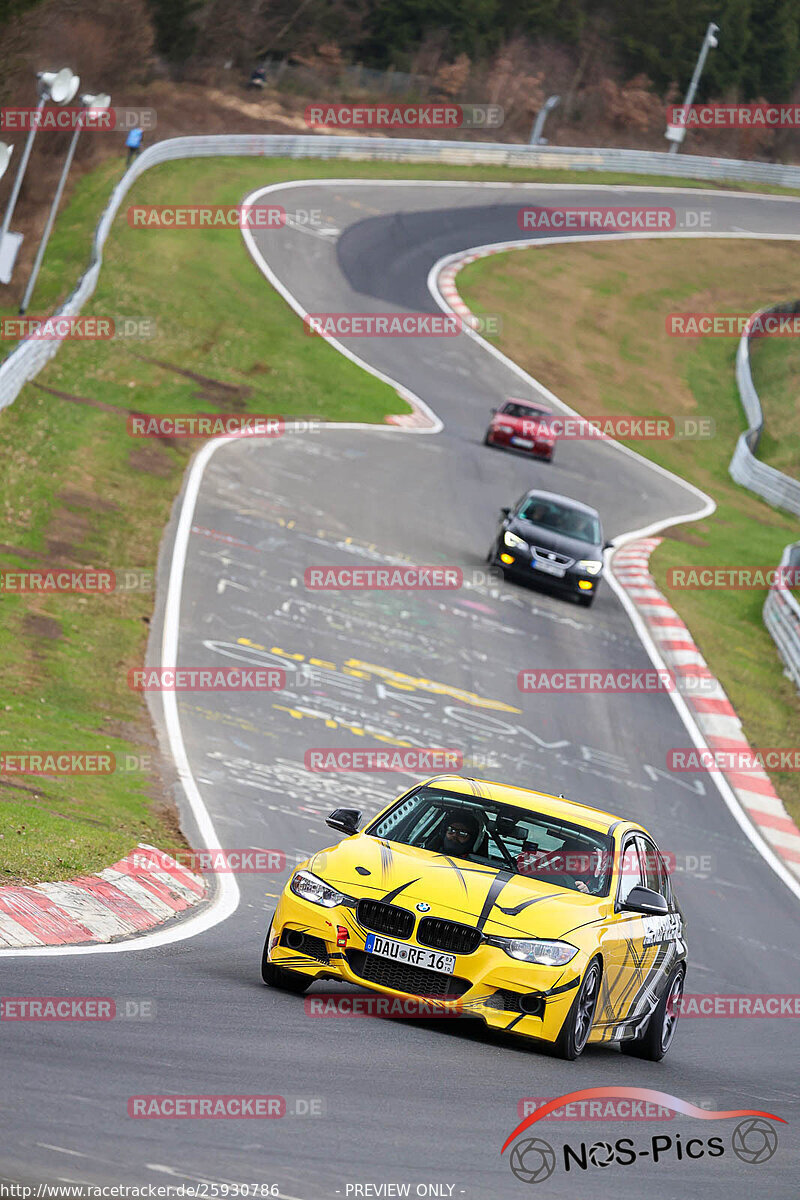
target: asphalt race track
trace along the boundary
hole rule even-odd
[[[476,774],[566,795],[642,821],[683,867],[675,879],[689,925],[688,994],[798,992],[797,901],[747,840],[712,785],[666,772],[666,751],[690,743],[672,701],[664,695],[522,695],[515,680],[523,666],[648,667],[651,662],[609,585],[604,584],[593,608],[486,577],[485,558],[500,509],[534,485],[564,492],[598,506],[609,538],[699,509],[698,495],[614,446],[576,442],[559,446],[551,466],[483,447],[489,408],[508,395],[531,395],[531,388],[469,336],[448,339],[349,339],[352,351],[420,397],[445,423],[440,434],[335,428],[273,440],[226,443],[212,456],[202,481],[184,580],[179,663],[186,666],[280,663],[288,670],[286,692],[188,695],[178,705],[193,773],[224,846],[280,848],[291,863],[336,839],[323,819],[337,805],[373,812],[413,781],[407,775],[313,775],[303,767],[308,748],[382,746],[374,735],[460,749],[477,763]],[[443,1197],[640,1197],[796,1197],[799,1170],[800,1070],[791,1020],[683,1019],[667,1059],[655,1065],[592,1047],[572,1065],[487,1033],[479,1022],[323,1019],[306,1016],[304,1000],[263,988],[258,966],[266,925],[287,873],[239,876],[242,901],[233,916],[200,936],[142,952],[61,957],[1,956],[4,995],[89,995],[154,999],[154,1020],[7,1025],[0,1029],[0,1079],[26,1082],[15,1098],[0,1088],[0,1178],[17,1182],[166,1183],[200,1181],[278,1184],[282,1195],[312,1200],[357,1194],[352,1185],[437,1184]],[[712,232],[795,234],[799,201],[720,193],[554,188],[311,183],[275,195],[286,208],[319,209],[339,238],[289,229],[255,234],[259,250],[281,283],[311,312],[438,311],[425,282],[431,266],[446,254],[521,236],[516,213],[521,204],[663,204],[710,211]],[[723,1138],[727,1152],[716,1158],[639,1157],[634,1165],[556,1173],[533,1188],[515,1178],[499,1148],[518,1122],[517,1101],[608,1084],[651,1087],[714,1110],[762,1108],[785,1118],[777,1154],[763,1165],[744,1164],[730,1149],[733,1122],[685,1118],[639,1122],[544,1123],[534,1130],[555,1146],[630,1136],[644,1149],[654,1134]],[[307,566],[388,563],[459,565],[468,585],[456,592],[359,592],[309,591],[302,581]],[[126,1116],[128,1096],[167,1092],[285,1095],[289,1114],[276,1121],[135,1121]],[[457,688],[498,704],[491,707],[452,694]],[[306,1106],[313,1099],[322,1116],[290,1115]]]

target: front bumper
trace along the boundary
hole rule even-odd
[[[555,591],[576,596],[590,596],[596,594],[603,576],[603,570],[593,576],[575,566],[566,569],[565,575],[561,577],[555,576],[532,566],[532,555],[528,552],[500,544],[497,555],[497,561],[508,574],[523,581],[534,583]]]
[[[365,952],[365,934],[356,921],[353,908],[342,906],[326,910],[287,892],[281,897],[273,920],[268,958],[276,966],[306,975],[311,979],[341,979],[358,987],[405,999],[416,996],[434,1000],[437,1008],[449,1016],[454,1012],[481,1018],[488,1026],[555,1043],[572,1002],[586,962],[581,952],[564,968],[549,967],[515,961],[500,948],[483,943],[472,954],[457,954],[453,976],[409,966]],[[415,946],[419,944],[413,937],[399,940]],[[346,940],[340,936],[342,930],[348,931]],[[521,1003],[534,1011],[524,1012]]]
[[[529,447],[517,445],[512,442],[512,435],[490,428],[487,432],[487,444],[510,450],[536,458],[548,461],[553,457],[554,449],[554,444],[538,440],[534,440],[533,446]]]

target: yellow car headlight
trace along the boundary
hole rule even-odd
[[[566,942],[536,939],[520,939],[497,937],[492,937],[487,940],[505,951],[509,956],[521,961],[551,966],[562,966],[569,962],[578,952],[578,948]]]
[[[333,888],[311,872],[304,870],[300,870],[293,877],[290,884],[290,890],[296,895],[303,899],[330,909],[351,899],[351,898]]]

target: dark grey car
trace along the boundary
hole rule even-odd
[[[532,489],[524,495],[513,508],[503,508],[500,529],[488,555],[488,562],[499,567],[508,575],[573,595],[586,607],[591,605],[597,592],[604,566],[603,551],[612,544],[604,540],[599,514],[594,508],[565,496]]]

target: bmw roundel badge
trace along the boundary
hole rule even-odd
[[[424,902],[421,902],[416,905],[416,909],[420,912],[424,913],[430,911],[430,905]]]

